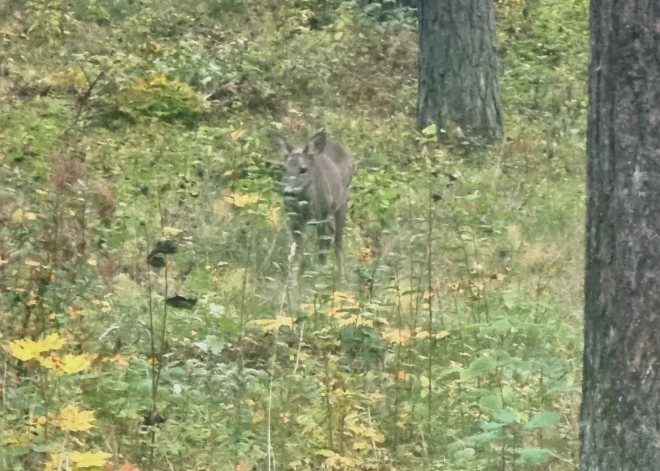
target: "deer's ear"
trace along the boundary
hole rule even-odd
[[[291,153],[291,146],[287,143],[285,138],[278,134],[273,132],[268,132],[267,136],[275,153],[284,159]]]
[[[327,141],[327,136],[325,131],[321,131],[310,138],[305,147],[304,152],[308,155],[312,156],[320,154],[324,149],[326,145]]]

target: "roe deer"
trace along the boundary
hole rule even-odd
[[[340,284],[344,275],[342,243],[349,197],[349,187],[353,174],[353,158],[351,152],[336,141],[328,138],[325,132],[321,131],[308,140],[304,148],[294,148],[287,143],[286,139],[276,133],[269,133],[268,137],[276,153],[284,159],[284,174],[280,185],[286,211],[290,216],[290,224],[294,239],[293,266],[296,276],[298,272],[302,234],[307,224],[316,224],[319,241],[319,262],[324,265],[330,246],[330,241],[334,239],[334,248]]]

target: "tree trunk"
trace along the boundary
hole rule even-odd
[[[419,0],[419,13],[418,106],[417,111],[418,127],[421,129],[433,123],[440,128],[452,121],[468,133],[490,139],[502,139],[501,102],[497,74],[494,0]]]
[[[581,471],[648,471],[660,469],[660,3],[656,0],[591,0],[591,62],[589,71],[588,166],[587,238],[585,292],[585,330],[583,399],[581,411]]]

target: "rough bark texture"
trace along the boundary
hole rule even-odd
[[[660,469],[660,2],[656,0],[591,0],[591,44],[592,54],[589,75],[590,104],[587,151],[588,155],[587,260],[585,284],[585,338],[583,400],[581,412],[581,471],[648,471]]]
[[[500,139],[502,134],[501,102],[497,74],[494,0],[419,0],[419,46],[418,125],[420,129],[434,123],[440,128],[449,121],[458,124],[464,131],[480,137]]]

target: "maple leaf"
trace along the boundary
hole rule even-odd
[[[294,319],[289,316],[278,316],[273,319],[259,319],[251,321],[253,324],[262,326],[265,331],[275,331],[282,327],[288,327],[293,329],[293,325]]]
[[[58,419],[56,421],[57,425],[64,430],[73,432],[76,431],[83,431],[91,429],[93,427],[92,423],[95,419],[94,415],[95,411],[80,411],[77,406],[73,405],[61,409]]]
[[[80,355],[67,355],[62,359],[62,363],[59,369],[62,373],[70,375],[78,373],[86,369],[91,365],[91,361],[92,357],[88,354],[82,354]]]
[[[235,207],[239,207],[239,208],[247,206],[256,203],[259,199],[258,195],[248,194],[233,193],[229,196],[225,197],[228,202],[232,203]]]
[[[12,341],[6,348],[5,346],[6,351],[16,358],[22,361],[28,361],[38,356],[40,352],[36,346],[35,342],[29,339],[22,339],[20,340]]]
[[[42,366],[48,369],[59,371],[61,367],[62,363],[62,357],[56,354],[52,353],[47,357],[39,357],[38,360],[41,365]]]
[[[358,441],[360,442],[355,442],[353,445],[353,449],[356,450],[364,450],[369,449],[372,447],[371,446],[368,442],[364,441]]]
[[[103,362],[112,363],[114,363],[123,366],[129,366],[129,363],[132,357],[119,354],[116,354],[116,355],[112,357],[108,357],[103,359]]]
[[[407,327],[403,329],[390,329],[382,333],[381,335],[383,339],[395,344],[405,344],[409,340],[411,336],[411,329]]]
[[[96,452],[86,452],[82,453],[78,452],[72,452],[69,454],[71,461],[75,463],[77,468],[90,468],[103,467],[112,455],[101,451]]]
[[[54,333],[49,335],[43,339],[37,342],[43,350],[41,351],[57,350],[61,349],[66,343],[66,342],[58,333]]]

